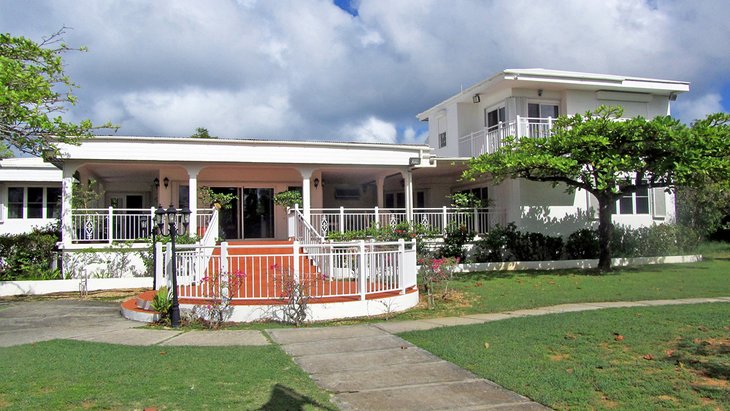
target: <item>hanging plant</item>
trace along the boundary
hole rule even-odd
[[[239,199],[235,194],[227,193],[217,193],[213,191],[210,187],[205,186],[200,189],[200,197],[204,204],[207,204],[218,209],[230,209],[233,201]]]

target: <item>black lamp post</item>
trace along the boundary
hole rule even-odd
[[[176,253],[176,237],[179,235],[184,235],[188,228],[191,211],[186,207],[180,210],[176,209],[172,205],[166,210],[160,205],[155,212],[155,221],[159,230],[159,235],[169,235],[171,239],[172,249],[172,285],[173,293],[171,311],[170,315],[172,327],[176,328],[180,326],[180,315],[178,297]],[[177,224],[176,218],[179,213],[182,217],[182,231],[178,232],[179,228]],[[167,232],[165,229],[165,215],[167,218]]]

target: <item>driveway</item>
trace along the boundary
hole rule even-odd
[[[41,301],[0,301],[0,347],[37,342],[54,339],[82,337],[88,335],[139,327],[142,324],[124,319],[120,314],[119,302],[110,302],[75,300],[45,300]]]

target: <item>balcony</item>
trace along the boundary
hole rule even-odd
[[[503,146],[505,137],[512,136],[519,138],[526,137],[534,138],[550,136],[555,118],[534,118],[517,116],[515,120],[508,122],[503,122],[491,127],[486,127],[481,130],[459,137],[459,157],[475,157],[487,153],[491,154]]]

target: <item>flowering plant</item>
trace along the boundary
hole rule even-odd
[[[232,308],[230,304],[233,298],[240,294],[240,288],[246,278],[246,273],[239,270],[228,275],[224,273],[215,273],[211,275],[203,277],[200,284],[203,293],[207,294],[209,298],[208,303],[204,305],[196,305],[194,308],[194,315],[204,324],[211,329],[217,329],[229,318],[232,313]]]
[[[443,257],[441,258],[423,258],[419,259],[420,268],[419,269],[419,275],[426,290],[429,309],[435,309],[435,301],[436,287],[443,285],[443,290],[441,294],[441,299],[445,299],[448,293],[448,282],[451,278],[460,261],[460,257]]]

